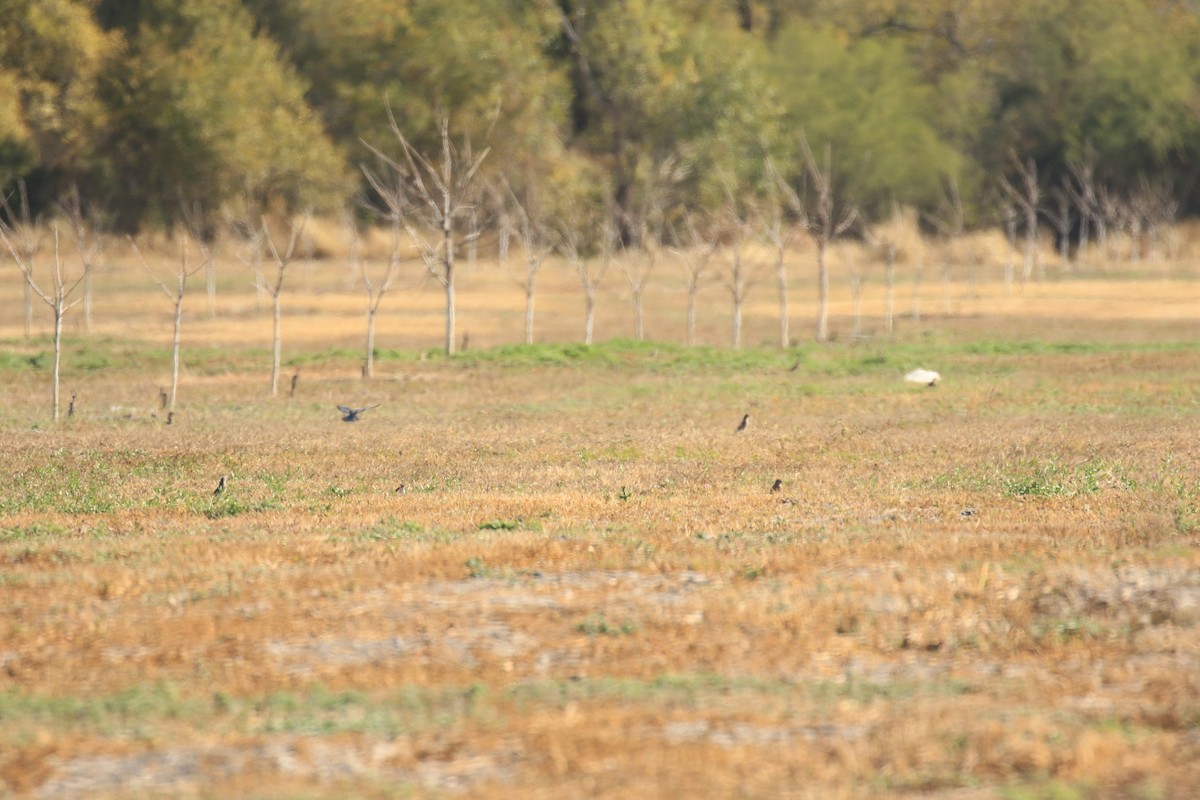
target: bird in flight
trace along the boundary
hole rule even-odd
[[[224,491],[226,487],[226,476],[222,475],[214,491],[212,496],[215,498],[221,495]]]
[[[336,406],[344,415],[341,421],[348,422],[354,422],[358,421],[359,415],[370,409],[378,407],[378,404],[368,406],[359,408],[353,408],[343,405]]]
[[[740,423],[737,427],[735,432],[743,432],[747,429],[749,422],[750,416],[747,412],[743,417]]]

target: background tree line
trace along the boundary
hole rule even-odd
[[[201,209],[210,226],[232,205],[250,214],[273,208],[334,210],[373,193],[362,166],[378,165],[375,149],[396,145],[386,108],[417,153],[440,153],[440,122],[448,118],[457,140],[491,148],[479,180],[543,219],[579,219],[588,208],[602,208],[623,246],[681,231],[684,212],[711,212],[736,200],[768,205],[780,177],[803,194],[810,184],[804,151],[832,154],[832,188],[872,219],[901,203],[934,217],[952,186],[964,226],[999,225],[1025,168],[1035,168],[1045,218],[1054,217],[1053,191],[1071,199],[1065,231],[1088,223],[1088,207],[1157,195],[1185,215],[1200,210],[1195,180],[1200,148],[1200,11],[1184,0],[920,0],[358,0],[343,3],[303,0],[0,0],[0,183],[11,197],[18,180],[26,184],[34,216],[76,191],[119,233],[179,223],[184,208]]]

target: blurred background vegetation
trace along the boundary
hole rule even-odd
[[[399,153],[386,108],[419,152],[439,153],[439,119],[447,117],[455,140],[492,148],[482,170],[490,185],[505,185],[545,216],[592,204],[625,219],[648,219],[650,206],[705,211],[736,197],[759,198],[772,189],[763,161],[768,154],[784,176],[803,183],[802,131],[816,153],[831,152],[836,181],[867,217],[884,215],[897,203],[935,216],[953,185],[969,227],[999,224],[1002,176],[1015,180],[1015,165],[1033,160],[1046,186],[1067,182],[1071,166],[1092,165],[1097,185],[1119,197],[1151,185],[1172,196],[1182,215],[1200,212],[1200,7],[1181,0],[418,0],[0,0],[0,184],[7,193],[24,180],[35,213],[77,188],[121,232],[170,227],[186,206],[216,215],[222,207],[337,210],[363,192],[362,166],[376,162],[368,144]]]

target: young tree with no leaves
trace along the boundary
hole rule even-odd
[[[750,234],[752,224],[739,209],[731,188],[726,182],[726,202],[722,210],[725,231],[730,244],[730,256],[722,275],[722,280],[730,294],[732,308],[731,347],[736,350],[741,348],[743,321],[743,306],[749,290],[758,279],[758,275],[744,254],[744,241]]]
[[[556,248],[568,262],[578,277],[585,300],[584,344],[590,346],[593,342],[596,301],[599,288],[611,263],[613,234],[609,225],[602,225],[601,258],[590,257],[586,250],[590,245],[588,237],[597,227],[594,220],[583,215],[569,214],[560,221],[555,232]]]
[[[811,197],[806,199],[774,170],[775,180],[797,218],[802,229],[806,231],[816,246],[818,275],[818,314],[815,339],[822,343],[828,341],[828,314],[829,280],[826,254],[829,244],[852,227],[858,215],[857,206],[852,202],[836,202],[831,145],[826,147],[824,164],[819,164],[813,154],[806,137],[802,132],[800,144],[805,166],[805,175]]]
[[[540,205],[532,188],[527,186],[525,201],[521,200],[511,186],[505,181],[503,188],[493,188],[492,193],[499,211],[502,228],[502,263],[506,260],[508,247],[505,243],[509,236],[514,235],[520,243],[525,255],[525,265],[524,276],[519,282],[525,296],[524,341],[526,345],[534,344],[534,326],[537,279],[544,261],[554,249]]]
[[[788,297],[788,280],[786,256],[787,250],[794,238],[795,230],[785,218],[784,204],[776,191],[768,189],[768,213],[764,221],[764,235],[774,250],[776,280],[779,305],[779,319],[780,347],[787,348],[790,344],[790,317]],[[768,176],[774,174],[775,169],[768,156],[767,163]]]
[[[103,258],[103,224],[101,220],[102,214],[93,206],[85,207],[77,187],[72,185],[65,199],[59,203],[60,214],[67,220],[83,270],[82,301],[84,320],[84,330],[90,333],[92,326],[92,275],[101,267]]]
[[[390,245],[385,268],[378,279],[373,278],[366,259],[362,255],[362,238],[358,223],[353,214],[348,211],[343,215],[343,224],[349,237],[349,256],[353,274],[362,279],[362,285],[367,296],[367,325],[366,350],[362,373],[364,379],[374,378],[375,332],[376,317],[383,298],[393,286],[399,274],[402,248],[405,234],[402,221],[390,203],[385,202],[380,206],[364,203],[367,209],[387,222],[390,235]]]
[[[53,346],[54,356],[52,374],[52,418],[56,423],[59,418],[60,394],[60,381],[63,320],[67,311],[82,301],[80,300],[69,301],[70,297],[85,280],[97,262],[83,261],[79,273],[71,277],[65,274],[58,224],[52,226],[54,248],[50,288],[44,289],[36,282],[33,272],[33,261],[24,259],[14,231],[8,221],[0,220],[0,238],[18,266],[31,290],[51,309],[53,316]]]
[[[252,269],[255,286],[259,292],[271,297],[273,309],[272,364],[270,395],[277,396],[281,361],[281,304],[282,290],[287,271],[296,256],[296,250],[312,214],[307,211],[299,217],[287,214],[273,224],[268,215],[262,215],[259,224],[252,228],[244,222],[234,221],[232,226],[244,236],[246,255],[242,260]],[[276,267],[272,275],[268,276],[262,266],[264,246],[271,254]],[[281,246],[286,235],[286,246]]]
[[[703,233],[691,213],[685,210],[683,216],[683,232],[676,230],[672,227],[672,238],[678,246],[672,250],[679,260],[685,274],[687,297],[686,328],[686,344],[693,347],[696,337],[696,316],[697,297],[700,287],[709,277],[712,256],[716,249],[717,239],[715,235]]]
[[[620,256],[617,262],[618,269],[624,277],[629,289],[634,321],[634,337],[636,341],[644,341],[645,335],[643,298],[645,289],[657,263],[656,253],[654,245],[647,244],[647,240],[639,235],[641,246],[634,244],[620,246]]]
[[[1006,176],[1000,175],[1000,185],[1002,189],[1024,214],[1025,240],[1024,265],[1021,282],[1026,285],[1032,277],[1036,265],[1040,280],[1042,276],[1042,266],[1038,251],[1039,228],[1038,219],[1041,209],[1041,199],[1042,189],[1039,181],[1037,165],[1033,158],[1022,160],[1013,152],[1010,157],[1017,175],[1017,182],[1013,182]]]
[[[207,267],[212,258],[212,250],[195,238],[190,231],[182,237],[180,245],[180,259],[173,275],[173,286],[160,279],[145,259],[133,238],[128,239],[144,269],[173,305],[172,372],[171,388],[166,407],[168,411],[174,411],[176,404],[180,369],[181,329],[183,302],[186,292],[188,278]],[[189,265],[188,252],[189,240],[195,241],[201,256],[199,262]]]
[[[468,141],[462,149],[456,148],[451,142],[448,117],[442,116],[440,127],[441,150],[440,162],[436,165],[416,150],[402,133],[389,106],[388,115],[390,129],[403,149],[403,160],[392,159],[372,144],[364,143],[390,172],[392,179],[387,182],[375,171],[364,165],[362,170],[369,183],[392,213],[397,216],[419,251],[428,271],[443,287],[445,294],[445,353],[452,356],[455,350],[456,285],[455,262],[455,221],[475,210],[472,201],[473,184],[490,147],[475,156]],[[473,224],[469,239],[479,234]]]

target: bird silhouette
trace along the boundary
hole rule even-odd
[[[294,397],[296,390],[298,381],[300,376],[300,371],[298,367],[297,369],[291,378],[290,385],[289,397]]]
[[[378,407],[378,404],[368,406],[359,408],[353,408],[343,405],[336,406],[344,415],[341,421],[348,422],[354,422],[358,421],[359,415],[370,409]]]
[[[782,479],[776,479],[772,485],[770,491],[772,493],[777,493],[781,490],[782,484]]]
[[[743,432],[747,429],[749,422],[750,416],[747,412],[743,417],[735,432]]]
[[[212,496],[215,498],[221,495],[224,491],[226,487],[226,476],[222,475],[214,491]]]

